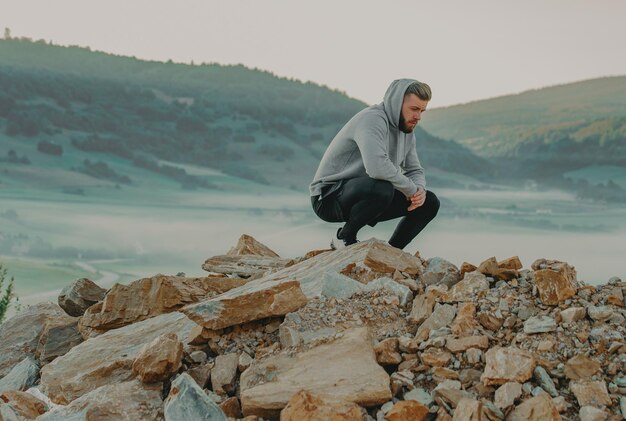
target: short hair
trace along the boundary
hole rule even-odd
[[[421,82],[417,81],[410,84],[406,90],[404,96],[408,96],[410,94],[414,94],[422,100],[426,101],[430,101],[432,97],[432,93],[431,89],[428,84]]]

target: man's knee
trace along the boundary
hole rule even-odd
[[[432,216],[434,218],[437,214],[440,207],[440,202],[437,196],[431,191],[426,190],[426,196],[425,201],[423,206],[424,206],[428,209]]]

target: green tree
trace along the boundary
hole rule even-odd
[[[15,296],[13,290],[13,286],[14,280],[12,276],[8,284],[4,290],[3,287],[7,272],[7,269],[0,262],[0,324],[1,324],[10,305],[12,300]]]

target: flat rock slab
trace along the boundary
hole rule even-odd
[[[349,276],[355,280],[365,284],[374,279],[386,276],[393,276],[395,271],[418,275],[422,273],[423,267],[419,258],[388,245],[384,242],[376,239],[371,239],[342,249],[321,254],[276,272],[250,282],[249,284],[261,284],[283,279],[297,279],[300,283],[302,290],[308,299],[322,296],[322,285],[319,281],[327,271],[346,274],[348,268],[353,267],[358,268],[360,275]]]
[[[115,284],[107,294],[103,301],[89,308],[79,322],[79,328],[84,337],[90,337],[108,330],[122,327],[157,315],[175,311],[188,304],[198,302],[212,295],[220,294],[245,284],[244,280],[219,276],[196,278],[173,276],[157,275],[150,278],[145,278],[132,282],[128,285]]]
[[[391,399],[390,382],[389,376],[376,360],[370,336],[367,328],[355,328],[344,332],[343,337],[293,356],[283,353],[252,364],[241,376],[241,401],[244,415],[254,415],[270,418],[276,416],[298,390],[304,389],[314,393],[328,394],[336,398],[368,407],[383,404]]]
[[[202,265],[202,269],[208,272],[235,275],[245,278],[262,275],[269,271],[274,271],[282,269],[294,261],[291,259],[283,259],[278,257],[274,257],[251,255],[236,255],[232,256],[226,255],[219,255],[208,258]]]
[[[196,324],[180,313],[174,312],[158,316],[118,329],[110,331],[104,334],[88,340],[74,347],[66,354],[57,358],[41,370],[41,387],[43,392],[54,402],[58,404],[66,404],[103,385],[127,381],[133,377],[132,364],[142,347],[161,335],[168,333],[175,333],[180,341],[185,342],[191,330]]]
[[[68,317],[63,309],[54,303],[40,303],[29,307],[15,316],[7,320],[0,325],[0,378],[4,376],[17,364],[27,356],[35,354],[41,336],[45,326],[48,321],[54,319]]]
[[[16,415],[28,420],[34,419],[45,412],[49,409],[45,402],[32,395],[29,393],[18,391],[8,391],[0,394],[0,406],[7,406],[11,408]],[[3,420],[3,414],[0,412],[0,420]]]
[[[486,361],[485,369],[481,377],[481,381],[486,385],[498,385],[510,382],[514,382],[523,383],[532,377],[536,362],[533,356],[530,352],[513,347],[502,348],[498,347],[488,350],[485,355]]]
[[[36,421],[44,421],[89,420],[106,421],[131,421],[142,420],[159,421],[163,420],[161,395],[162,385],[158,384],[150,386],[144,385],[137,380],[102,386],[63,407],[57,407],[41,416]]]
[[[300,288],[300,283],[294,279],[286,281],[276,281],[259,284],[250,283],[238,288],[229,291],[214,298],[184,307],[182,311],[192,320],[206,328],[215,330],[267,317],[284,315],[305,306],[307,299]]]

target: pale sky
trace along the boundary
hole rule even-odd
[[[409,77],[429,83],[433,90],[432,108],[597,77],[626,74],[626,0],[532,0],[518,1],[496,0],[422,1],[317,0],[313,1],[207,0],[202,1],[124,0],[91,1],[79,0],[0,0],[0,30],[9,26],[13,35],[53,41],[57,44],[88,46],[96,50],[148,59],[239,64],[270,71],[280,76],[319,83],[344,92],[369,104],[380,102],[386,88],[394,78]]]

